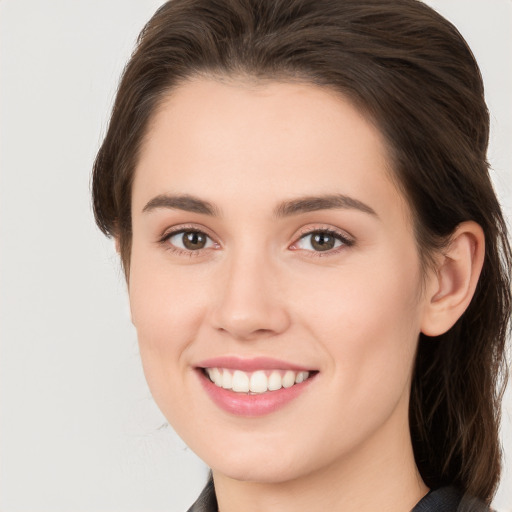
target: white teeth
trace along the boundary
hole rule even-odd
[[[281,370],[274,370],[270,372],[263,370],[259,370],[251,373],[247,373],[240,370],[231,370],[220,368],[207,368],[206,372],[210,379],[216,386],[242,393],[253,393],[257,394],[269,391],[275,391],[283,388],[290,388],[295,384],[299,384],[308,379],[311,374],[306,371],[301,371],[297,372],[289,370],[285,371]]]
[[[280,373],[276,371],[273,371],[268,379],[268,390],[272,391],[277,390],[279,390],[282,386],[282,379]]]
[[[298,372],[296,377],[295,378],[295,383],[300,383],[307,379],[309,376],[309,372]]]
[[[222,375],[218,368],[213,368],[212,370],[212,374],[210,374],[210,378],[212,378],[213,382],[215,382],[216,385],[221,386],[222,384]]]
[[[250,378],[249,389],[251,392],[258,393],[262,393],[268,390],[268,386],[267,377],[264,371],[257,371],[252,374]]]
[[[232,390],[236,392],[249,392],[249,379],[248,375],[244,372],[237,370],[233,373],[232,386]]]
[[[226,371],[222,372],[222,373],[217,369],[221,375],[220,384],[217,384],[216,380],[214,382],[221,387],[225,389],[232,389],[233,383],[233,378],[231,373]]]
[[[282,380],[282,383],[284,388],[288,388],[294,385],[295,381],[295,376],[296,378],[295,372],[291,371],[287,371],[284,376]]]

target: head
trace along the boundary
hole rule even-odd
[[[108,131],[95,163],[93,181],[94,206],[97,223],[105,233],[115,237],[129,282],[133,241],[133,184],[144,179],[142,164],[152,131],[174,100],[198,84],[213,83],[265,90],[287,83],[287,92],[303,88],[338,102],[366,126],[385,157],[384,174],[404,205],[404,226],[410,226],[420,270],[411,277],[420,281],[422,294],[460,226],[472,221],[485,233],[485,255],[480,278],[466,311],[447,329],[423,328],[412,355],[413,367],[410,378],[409,427],[417,465],[425,482],[431,487],[454,483],[481,499],[490,500],[499,478],[498,424],[500,399],[499,380],[505,369],[503,357],[510,307],[510,253],[504,220],[489,178],[486,156],[489,126],[480,72],[468,46],[454,27],[431,9],[416,0],[349,0],[336,2],[313,0],[264,1],[244,0],[176,0],[163,5],[146,26],[121,80]]]

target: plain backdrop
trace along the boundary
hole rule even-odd
[[[0,0],[0,337],[0,511],[5,512],[74,512],[185,511],[198,494],[206,479],[206,468],[174,433],[152,401],[141,371],[135,333],[130,323],[125,286],[112,242],[104,238],[94,226],[89,197],[90,168],[105,129],[119,75],[134,45],[136,35],[162,1],[147,0]],[[433,0],[428,2],[455,23],[472,47],[483,72],[492,120],[490,158],[495,186],[509,218],[512,211],[512,2],[508,0]],[[506,470],[494,504],[501,510],[512,510],[512,394],[507,392],[502,435]]]

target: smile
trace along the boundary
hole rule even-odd
[[[210,381],[220,388],[233,391],[239,393],[247,393],[260,394],[268,392],[278,391],[283,388],[287,389],[306,380],[310,377],[310,372],[306,371],[280,370],[258,370],[251,372],[214,367],[204,369],[205,374],[209,377]]]
[[[195,367],[200,384],[208,397],[221,409],[231,415],[246,417],[253,417],[262,416],[276,412],[291,403],[300,400],[300,396],[309,394],[308,390],[313,386],[313,382],[317,380],[319,371],[296,365],[289,362],[263,357],[247,359],[235,357],[217,357],[199,362]]]

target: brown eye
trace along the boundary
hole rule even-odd
[[[295,245],[295,248],[316,252],[326,252],[344,245],[346,246],[350,246],[354,243],[342,235],[338,233],[327,231],[313,231],[302,236]]]
[[[336,240],[333,236],[327,233],[316,233],[311,236],[311,245],[315,250],[319,251],[323,251],[328,250],[334,248]]]
[[[212,247],[214,244],[210,237],[201,231],[189,230],[185,231],[181,231],[171,234],[166,240],[175,248],[187,251],[195,251],[207,248]]]
[[[201,249],[205,247],[207,241],[207,237],[203,234],[199,232],[186,232],[182,234],[182,239],[184,247],[190,250],[194,250]]]

